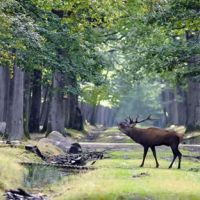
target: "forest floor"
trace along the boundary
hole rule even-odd
[[[182,168],[178,171],[176,162],[172,169],[167,169],[172,159],[172,154],[170,149],[166,147],[161,147],[157,148],[157,152],[158,160],[160,164],[160,168],[155,168],[155,162],[151,152],[148,153],[144,168],[139,167],[142,158],[143,150],[141,146],[133,143],[126,138],[121,138],[119,131],[114,128],[108,130],[98,127],[97,129],[93,129],[93,133],[97,133],[93,140],[91,134],[79,139],[84,150],[87,149],[100,151],[104,151],[105,159],[99,160],[93,165],[96,169],[88,172],[81,172],[75,175],[66,176],[54,181],[50,184],[45,183],[45,176],[53,176],[56,180],[57,173],[52,171],[46,172],[43,169],[41,177],[33,177],[43,183],[44,185],[33,186],[25,184],[25,178],[27,174],[27,170],[19,164],[19,161],[39,161],[39,159],[31,154],[24,153],[23,144],[32,143],[36,141],[27,141],[17,148],[4,147],[0,147],[0,196],[4,193],[6,189],[13,189],[21,187],[31,192],[42,193],[47,195],[48,199],[57,200],[169,200],[173,199],[180,200],[200,200],[200,159],[197,158],[200,156],[200,145],[181,145],[180,149],[183,155],[182,164]],[[54,152],[59,153],[56,148],[51,147],[50,152]],[[102,131],[104,136],[101,135]]]
[[[178,170],[176,162],[173,169],[168,169],[172,156],[169,148],[163,147],[158,148],[157,154],[160,164],[160,168],[155,168],[155,162],[151,152],[148,154],[144,168],[138,167],[141,161],[142,153],[142,148],[138,145],[121,144],[116,145],[113,144],[112,149],[109,149],[109,145],[103,144],[91,144],[89,148],[103,150],[108,147],[105,155],[107,159],[100,160],[95,163],[96,170],[68,177],[63,178],[62,181],[50,186],[51,187],[46,188],[45,193],[48,193],[53,199],[60,200],[130,200],[152,200],[156,199],[163,200],[171,199],[182,200],[200,200],[200,160],[195,158],[195,157],[200,155],[200,148],[197,144],[195,148],[189,148],[182,145],[181,150],[183,154],[182,169]],[[84,148],[89,147],[89,143],[83,143]]]

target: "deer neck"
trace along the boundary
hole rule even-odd
[[[132,128],[131,127],[129,131],[127,131],[126,135],[128,136],[136,142],[140,142],[141,134],[141,130],[139,128],[133,127]]]

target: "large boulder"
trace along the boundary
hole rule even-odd
[[[60,133],[56,131],[54,131],[50,133],[47,138],[43,138],[40,140],[38,145],[40,146],[49,144],[49,143],[57,147],[63,151],[65,153],[67,153],[72,143],[74,143],[74,142],[71,138],[67,136],[65,137]]]

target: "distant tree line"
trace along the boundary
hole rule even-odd
[[[172,124],[182,124],[187,126],[188,130],[200,128],[200,89],[199,68],[200,36],[199,32],[200,22],[199,14],[200,6],[198,1],[173,0],[149,2],[148,0],[142,1],[117,1],[113,0],[93,1],[81,1],[73,0],[69,1],[17,0],[0,1],[0,121],[6,122],[6,131],[9,139],[22,139],[25,134],[28,138],[32,132],[50,132],[55,129],[65,135],[65,127],[83,130],[83,121],[87,118],[91,124],[102,123],[110,126],[128,115],[135,115],[136,111],[144,115],[149,112],[155,114],[162,122],[164,126]],[[127,110],[125,102],[130,101],[128,95],[132,91],[133,108]],[[105,101],[109,102],[111,109],[100,108],[100,104]],[[146,79],[147,90],[141,89],[140,84]],[[157,90],[153,88],[152,84],[156,84]],[[79,107],[83,101],[86,106]],[[89,108],[90,113],[86,114]]]

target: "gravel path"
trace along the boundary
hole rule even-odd
[[[90,149],[97,149],[114,150],[132,150],[136,148],[142,148],[142,146],[138,144],[134,143],[104,143],[86,142],[80,142],[80,144],[83,148]],[[194,144],[196,145],[188,144],[180,144],[180,149],[187,149],[193,151],[195,151],[200,153],[200,145]],[[156,148],[158,148],[164,150],[169,147],[164,146],[160,146]]]

